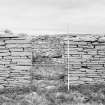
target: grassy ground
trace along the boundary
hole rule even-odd
[[[8,89],[0,90],[0,105],[105,105],[105,85],[103,84],[92,84],[90,85],[86,85],[70,86],[70,91],[67,91],[67,87],[65,86],[59,87],[56,89],[50,89],[52,90],[44,89],[37,89],[37,88],[33,86],[27,87],[20,87]]]

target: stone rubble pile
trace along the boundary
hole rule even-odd
[[[64,84],[64,79],[66,75],[67,77],[67,73],[65,67],[65,62],[63,56],[63,47],[62,40],[58,39],[55,37],[44,37],[41,39],[42,38],[33,39],[33,60],[32,75],[33,79],[32,84],[33,84],[41,88],[53,88],[61,85]]]

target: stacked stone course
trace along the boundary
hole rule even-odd
[[[31,63],[32,59],[31,42],[27,38],[22,36],[11,35],[7,34],[9,35],[1,36],[0,37],[0,84],[1,88],[8,87],[13,87],[17,86],[28,85],[30,82],[30,72],[29,72],[31,67],[32,61]],[[30,47],[30,51],[26,50],[24,49],[29,49]]]
[[[103,36],[94,36],[90,35],[86,36],[80,36],[76,35],[78,36],[72,37],[68,36],[68,39],[64,41],[70,40],[69,41],[70,46],[69,49],[70,50],[69,53],[70,57],[69,58],[69,62],[70,68],[69,73],[70,71],[69,77],[71,86],[72,85],[85,84],[94,83],[98,83],[103,82],[104,84],[105,78],[105,72],[104,74],[105,70],[105,65],[104,67],[105,63],[105,37]]]
[[[67,86],[68,77],[69,75],[69,81],[70,85],[86,84],[91,83],[100,83],[100,82],[104,83],[105,79],[105,36],[101,36],[97,35],[94,36],[90,35],[86,36],[70,35],[40,36],[28,38],[26,36],[14,35],[4,35],[6,36],[1,35],[0,38],[0,88],[9,87],[28,85],[32,84],[33,85],[41,87],[53,87],[62,84],[66,84]],[[68,46],[68,39],[69,41],[69,49]],[[69,59],[68,56],[68,52],[69,54]],[[69,64],[69,68],[68,70],[68,66]],[[69,73],[68,75],[68,71],[69,69]]]

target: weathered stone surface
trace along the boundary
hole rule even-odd
[[[0,56],[6,56],[10,55],[10,52],[2,52],[1,54],[0,52]]]
[[[0,48],[0,53],[4,53],[9,52],[9,49],[4,48]]]
[[[30,47],[32,45],[30,44],[6,44],[6,48],[17,48],[26,47]]]
[[[73,84],[92,83],[96,82],[102,79],[105,79],[104,73],[105,67],[105,36],[100,36],[96,35],[96,36],[91,35],[81,36],[78,35],[74,36],[66,36],[62,37],[54,36],[39,36],[32,38],[26,38],[26,36],[17,36],[17,35],[12,37],[12,33],[11,35],[3,37],[0,36],[0,77],[1,83],[3,83],[4,79],[9,83],[9,86],[21,85],[26,83],[27,85],[27,81],[33,82],[28,78],[31,78],[33,72],[34,75],[38,79],[45,79],[45,77],[50,80],[46,81],[49,83],[44,87],[50,87],[51,85],[50,83],[51,79],[56,79],[61,78],[60,81],[64,80],[66,85],[67,81],[64,78],[68,76],[68,65],[69,67],[70,79],[70,83]],[[43,78],[39,77],[36,76],[40,75],[44,77]],[[43,88],[44,84],[43,83],[44,81],[41,82]],[[36,84],[40,82],[37,80]],[[4,82],[5,85],[8,85],[7,83]],[[68,43],[68,39],[69,41],[69,46]],[[54,83],[55,81],[51,82]]]
[[[14,56],[29,56],[33,54],[30,52],[11,52],[11,55]]]
[[[9,50],[12,52],[23,52],[23,48],[10,48]]]
[[[99,40],[99,42],[105,42],[105,37],[100,37]]]
[[[80,40],[83,41],[95,41],[96,39],[96,37],[90,36],[85,36],[87,37],[83,36],[85,37],[80,37]]]
[[[85,81],[93,81],[93,79],[91,78],[87,78],[84,77],[80,78],[80,80]]]
[[[10,64],[10,61],[0,61],[0,64]]]
[[[28,64],[32,63],[30,59],[12,59],[11,63],[12,62],[15,62],[19,64]]]
[[[5,45],[5,42],[4,41],[0,41],[0,45]]]
[[[13,65],[12,64],[11,69],[22,70],[30,70],[31,68],[31,66],[19,66]]]
[[[30,42],[30,40],[21,40],[17,39],[13,40],[14,39],[10,40],[12,39],[8,40],[6,40],[5,43],[8,44],[8,43],[11,44],[20,44],[18,43],[23,44],[29,44]]]

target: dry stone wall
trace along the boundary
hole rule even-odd
[[[17,36],[11,35],[13,36],[7,35],[5,36],[0,36],[0,84],[1,88],[6,87],[17,86],[28,85],[30,82],[30,71],[29,73],[32,64],[31,59],[32,59],[31,56],[32,58],[31,44],[30,40],[26,39],[26,37],[21,36]]]
[[[21,86],[34,85],[39,87],[43,87],[52,88],[61,85],[67,85],[68,83],[68,76],[69,76],[69,81],[70,85],[86,84],[91,83],[100,83],[100,82],[104,83],[105,81],[105,38],[104,36],[94,35],[95,36],[90,35],[86,36],[70,35],[40,36],[28,38],[26,36],[14,35],[0,35],[0,88],[17,86]],[[68,66],[69,64],[69,70]],[[69,73],[68,75],[68,69]]]
[[[69,73],[69,81],[70,79],[69,83],[72,85],[82,84],[86,83],[84,84],[93,83],[102,83],[100,82],[104,83],[105,81],[105,37],[103,36],[95,36],[97,35],[93,36],[90,35],[86,36],[72,36],[71,38],[69,35],[67,39],[66,37],[65,39],[65,43],[67,43],[68,45],[67,40],[69,39],[69,68],[70,66]],[[68,52],[67,50],[68,48],[67,49],[66,47],[65,56]]]

